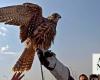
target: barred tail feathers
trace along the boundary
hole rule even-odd
[[[25,48],[22,54],[14,66],[13,69],[14,73],[16,71],[20,71],[21,72],[26,71],[31,69],[34,58],[35,54],[35,49],[32,48],[34,47],[28,47],[30,48]]]

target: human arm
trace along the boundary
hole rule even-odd
[[[51,73],[57,80],[74,80],[73,77],[71,77],[70,73],[69,68],[64,65],[62,65],[64,64],[60,62],[56,57],[55,53],[52,52],[48,50],[49,51],[47,51],[43,54],[44,53],[40,50],[38,50],[37,53],[40,61],[42,65],[44,65]]]

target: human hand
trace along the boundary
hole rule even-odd
[[[52,70],[54,69],[49,67],[50,62],[47,60],[49,56],[50,57],[55,56],[55,53],[54,53],[49,50],[44,53],[43,52],[42,50],[38,49],[37,50],[37,54],[39,58],[41,64],[44,65],[47,69]]]
[[[20,71],[19,73],[15,73],[12,78],[11,80],[20,80],[25,76],[23,75],[25,74],[21,75],[22,73]]]

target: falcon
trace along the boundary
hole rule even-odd
[[[23,52],[22,53],[22,54],[16,63],[13,68],[13,71],[19,71],[21,72],[26,71],[31,69],[35,54],[35,53],[37,49],[41,49],[44,52],[48,50],[51,46],[51,45],[54,41],[54,38],[56,34],[56,28],[58,20],[62,17],[57,13],[54,13],[52,14],[46,18],[42,16],[42,9],[39,5],[31,3],[24,3],[20,5],[16,5],[4,7],[0,8],[0,22],[4,22],[6,24],[19,26],[20,32],[20,38],[22,43],[25,43],[25,47]]]

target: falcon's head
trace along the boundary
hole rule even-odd
[[[60,14],[56,13],[51,14],[53,15],[48,16],[48,19],[54,21],[55,22],[59,22],[57,21],[61,18]]]

